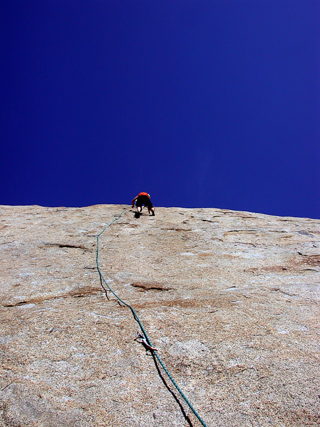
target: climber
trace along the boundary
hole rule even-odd
[[[132,208],[136,204],[138,216],[141,213],[143,205],[148,208],[148,211],[150,215],[150,211],[154,217],[155,213],[155,209],[151,201],[149,193],[141,192],[132,200]]]

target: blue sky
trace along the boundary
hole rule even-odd
[[[320,218],[320,2],[305,0],[238,0],[182,1],[60,0],[32,1],[0,1],[1,80],[0,85],[0,134],[1,138],[0,203],[14,205],[37,204],[47,206],[84,206],[100,203],[128,203],[140,191],[150,192],[154,206],[210,207],[303,217]]]

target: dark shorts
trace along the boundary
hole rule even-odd
[[[153,205],[148,197],[141,195],[143,196],[139,196],[136,200],[136,206],[139,207],[145,206],[150,210],[152,207],[153,209]]]

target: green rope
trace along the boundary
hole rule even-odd
[[[116,221],[120,218],[127,208],[125,208],[122,212],[109,223],[97,236],[97,247],[96,260],[97,268],[100,278],[100,283],[106,295],[107,295],[107,289],[103,286],[103,282],[108,289],[120,302],[131,310],[134,319],[138,323],[145,338],[149,346],[153,347],[148,335],[143,326],[140,320],[133,307],[128,304],[119,297],[111,288],[105,279],[100,269],[99,264],[99,238],[106,229],[108,228]],[[206,425],[192,405],[184,394],[179,387],[171,375],[166,368],[156,350],[151,350],[159,362],[174,386],[178,391],[189,407],[194,414],[198,419],[203,426],[207,427]]]

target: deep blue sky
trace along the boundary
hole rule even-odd
[[[48,206],[83,206],[100,203],[128,203],[140,191],[150,192],[154,206],[213,207],[320,219],[320,2],[305,0],[179,0],[90,0],[1,1],[0,7],[1,78],[0,83],[0,136],[1,140],[0,179],[0,204],[36,204]]]

